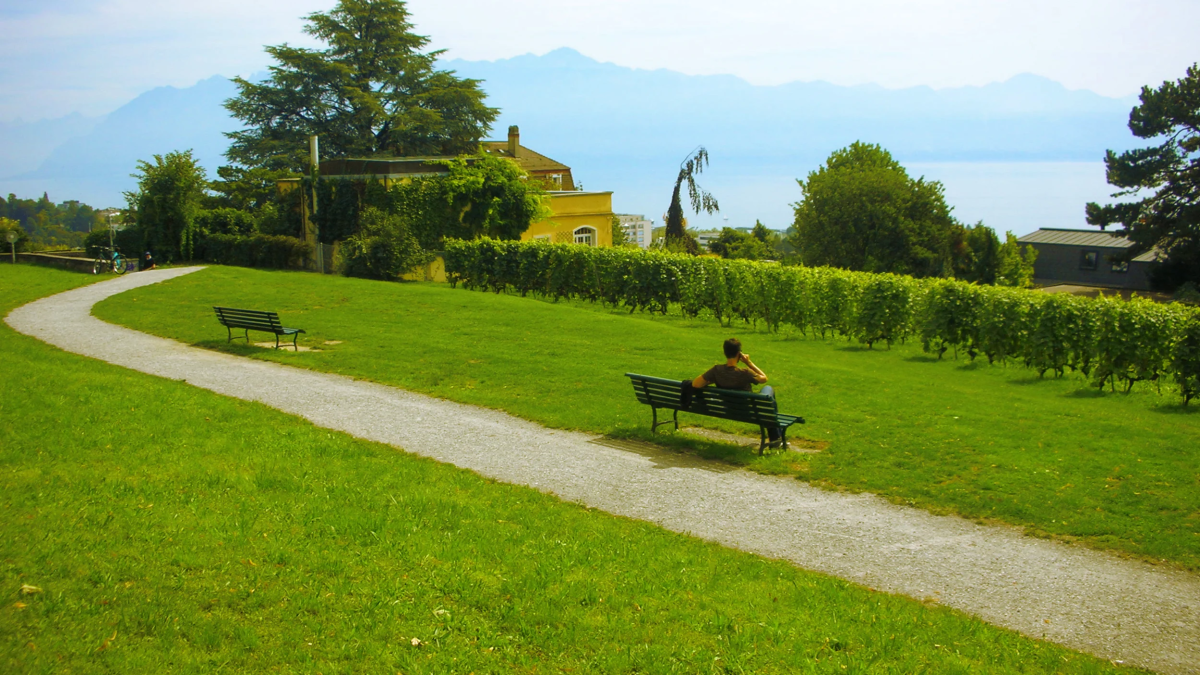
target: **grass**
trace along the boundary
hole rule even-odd
[[[930,357],[913,344],[870,350],[848,342],[772,334],[746,325],[725,329],[709,319],[652,316],[581,303],[559,303],[424,284],[390,284],[334,277],[232,268],[212,268],[163,284],[136,290],[98,304],[96,313],[107,320],[214,349],[382,382],[458,401],[501,409],[547,425],[616,435],[648,437],[649,410],[635,401],[624,372],[690,379],[720,359],[720,341],[736,333],[776,387],[782,411],[806,416],[808,424],[793,431],[802,443],[827,448],[814,455],[776,454],[762,459],[731,446],[677,438],[673,441],[707,456],[840,489],[869,491],[929,510],[1025,527],[1033,535],[1059,537],[1192,569],[1200,568],[1200,413],[1144,385],[1130,395],[1099,393],[1080,378],[1040,379],[1028,370]],[[212,316],[212,304],[277,309],[287,323],[307,329],[302,343],[322,349],[298,354],[227,343],[225,333]],[[757,433],[746,426],[684,415],[689,423],[740,433]]]
[[[928,606],[606,514],[327,430],[277,411],[58,351],[0,324],[0,669],[7,672],[475,672],[1104,673],[1119,670],[1106,662],[994,627],[943,607]],[[87,283],[90,277],[42,268],[0,266],[0,315],[34,298]]]

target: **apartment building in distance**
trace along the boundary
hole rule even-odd
[[[644,215],[624,214],[615,214],[619,222],[619,226],[624,230],[626,241],[633,243],[644,249],[649,248],[652,242],[652,233],[654,221],[646,219]]]

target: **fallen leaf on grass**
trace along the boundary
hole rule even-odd
[[[423,644],[418,638],[414,637],[411,640],[411,642],[412,646],[417,647],[421,646]]]
[[[17,602],[13,605],[18,609],[23,609],[27,607],[28,606],[24,603],[20,602]]]
[[[22,584],[20,591],[22,595],[29,595],[38,593],[42,592],[42,588],[26,584]]]
[[[114,629],[114,633],[109,637],[103,643],[97,650],[97,652],[103,651],[110,647],[112,641],[116,638],[118,630]]]

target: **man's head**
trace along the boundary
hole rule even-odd
[[[739,339],[731,338],[725,341],[723,345],[724,353],[727,359],[732,359],[737,357],[741,352],[742,345]]]

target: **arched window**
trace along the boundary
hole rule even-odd
[[[574,243],[583,244],[595,247],[597,243],[596,229],[590,226],[583,226],[574,230]]]

